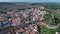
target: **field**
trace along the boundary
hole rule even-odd
[[[55,29],[48,28],[46,26],[40,26],[39,28],[40,28],[40,34],[55,34],[57,31],[60,31],[60,12],[59,11],[51,10],[48,11],[50,14],[48,14],[46,15],[46,22],[47,24],[53,25],[53,24],[58,24],[59,23],[59,27]],[[51,16],[50,15],[53,14],[56,19],[57,19],[56,22],[51,20]],[[54,18],[53,20],[55,20]],[[59,20],[57,21],[57,20]],[[58,22],[59,21],[59,22]],[[57,26],[57,25],[56,25]]]

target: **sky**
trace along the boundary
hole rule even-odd
[[[60,0],[0,0],[0,2],[60,2]]]

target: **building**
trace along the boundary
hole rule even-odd
[[[12,18],[12,26],[15,26],[20,25],[20,18],[19,17],[17,18]]]
[[[60,34],[60,32],[56,32],[56,34]]]

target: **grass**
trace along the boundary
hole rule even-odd
[[[40,26],[40,32],[41,30],[40,34],[55,34],[56,30],[55,29],[51,29],[44,26]]]
[[[60,27],[56,29],[52,29],[48,28],[45,26],[41,26],[39,27],[40,29],[40,34],[55,34],[56,31],[60,31]],[[60,12],[55,11],[51,10],[52,11],[48,11],[50,14],[54,14],[54,16],[60,19]],[[45,22],[50,22],[48,24],[51,22],[47,21]],[[52,21],[51,23],[53,23]],[[60,23],[60,22],[59,21],[59,23]]]
[[[60,20],[60,12],[52,10],[50,11],[48,11],[55,15],[55,17],[59,18]]]

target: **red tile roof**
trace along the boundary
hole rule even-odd
[[[26,33],[27,34],[28,34],[27,30]]]
[[[30,32],[30,34],[33,34],[33,32]]]
[[[15,31],[17,32],[22,32],[24,30],[21,26],[18,30]]]

